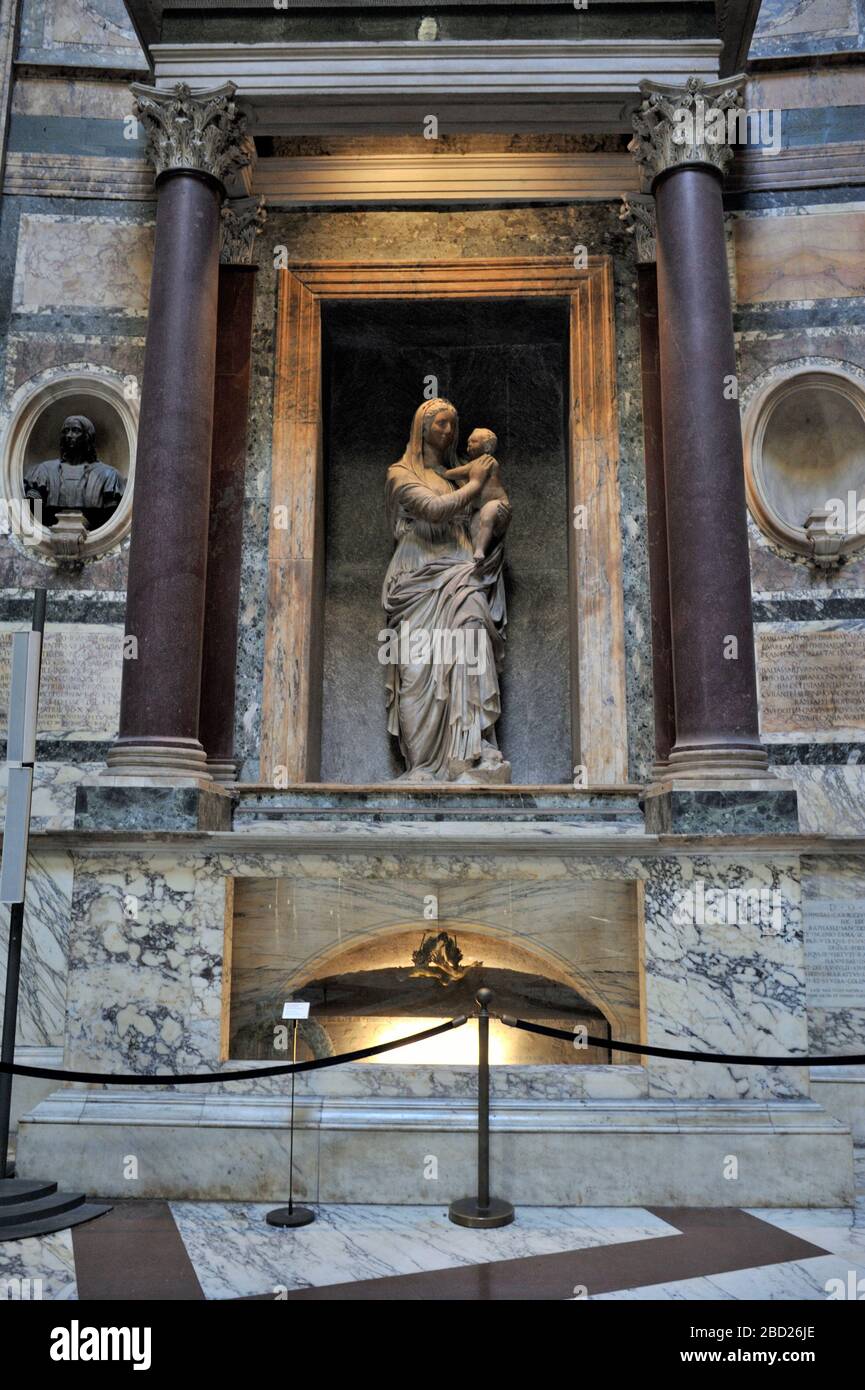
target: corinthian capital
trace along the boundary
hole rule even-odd
[[[708,83],[699,78],[690,78],[684,88],[674,88],[648,81],[641,82],[640,87],[644,99],[633,119],[634,137],[628,147],[642,169],[649,186],[656,177],[668,169],[684,165],[709,165],[724,174],[733,156],[733,146],[738,139],[739,115],[745,105],[741,90],[746,79],[743,74],[720,82]]]
[[[147,134],[148,154],[158,176],[172,170],[188,170],[209,175],[223,183],[235,171],[251,162],[245,132],[245,119],[238,111],[232,98],[237,87],[229,82],[215,89],[193,89],[181,82],[169,91],[135,83],[130,86],[136,100],[136,114]]]
[[[656,262],[656,216],[654,198],[636,195],[623,196],[618,219],[623,223],[625,231],[635,239],[637,261],[641,264]]]
[[[257,239],[262,233],[267,217],[263,196],[227,200],[223,205],[221,213],[221,244],[220,259],[223,264],[250,265],[255,264],[255,248]]]

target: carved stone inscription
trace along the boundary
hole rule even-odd
[[[807,998],[810,1007],[834,1010],[852,1008],[865,1008],[865,902],[853,899],[837,900],[822,899],[805,900],[805,942],[807,973]]]
[[[764,734],[783,733],[818,733],[865,729],[865,631],[859,629],[815,628],[757,632],[757,646],[762,730]]]
[[[117,734],[123,654],[123,629],[120,625],[60,624],[47,629],[43,654],[37,733],[40,738],[65,738],[75,740],[110,740]],[[22,623],[2,623],[0,627],[0,725],[6,728],[11,667],[12,632],[27,625]]]

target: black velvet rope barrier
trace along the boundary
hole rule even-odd
[[[197,1084],[254,1079],[316,1070],[363,1059],[431,1038],[464,1025],[467,1021],[467,1016],[459,1016],[442,1024],[399,1039],[331,1057],[298,1063],[201,1074],[109,1074],[61,1070],[0,1063],[0,1073],[33,1077],[43,1079],[124,1085],[156,1085]]]
[[[654,1047],[646,1044],[625,1042],[586,1034],[586,1044],[600,1047],[607,1051],[619,1051],[665,1058],[723,1064],[739,1064],[768,1066],[813,1067],[840,1065],[865,1065],[865,1053],[830,1057],[782,1057],[727,1054]],[[574,1032],[531,1023],[504,1015],[499,1020],[507,1026],[532,1033],[573,1042],[575,1038]]]
[[[110,1074],[61,1070],[0,1063],[0,1073],[52,1080],[111,1085],[178,1085],[247,1080],[311,1071],[360,1060],[432,1038],[464,1025],[468,1021],[466,1016],[459,1016],[440,1025],[399,1039],[331,1057],[293,1064],[239,1069],[214,1073],[170,1074]],[[803,1067],[817,1067],[841,1065],[865,1065],[865,1053],[826,1057],[783,1057],[727,1054],[656,1047],[640,1043],[632,1043],[586,1034],[586,1044],[614,1051],[672,1059],[720,1064]],[[574,1032],[532,1023],[503,1015],[498,1020],[509,1027],[574,1043]]]

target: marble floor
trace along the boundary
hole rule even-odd
[[[315,1224],[291,1231],[268,1226],[264,1218],[271,1205],[147,1201],[119,1203],[107,1214],[70,1232],[0,1244],[0,1284],[7,1296],[63,1300],[371,1300],[375,1299],[550,1300],[818,1300],[865,1295],[865,1189],[852,1210],[742,1210],[606,1208],[520,1208],[514,1225],[485,1233],[451,1225],[443,1209],[427,1207],[337,1206],[317,1210]],[[860,1155],[859,1172],[865,1188],[865,1155]]]

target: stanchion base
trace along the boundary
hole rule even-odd
[[[293,1206],[290,1210],[287,1206],[271,1210],[266,1216],[266,1223],[278,1227],[303,1227],[315,1221],[315,1212],[303,1206]]]
[[[479,1206],[477,1198],[468,1197],[451,1203],[449,1210],[449,1219],[454,1223],[464,1227],[475,1228],[493,1228],[505,1226],[513,1222],[515,1217],[514,1207],[509,1203],[501,1199],[491,1198],[488,1207]]]

